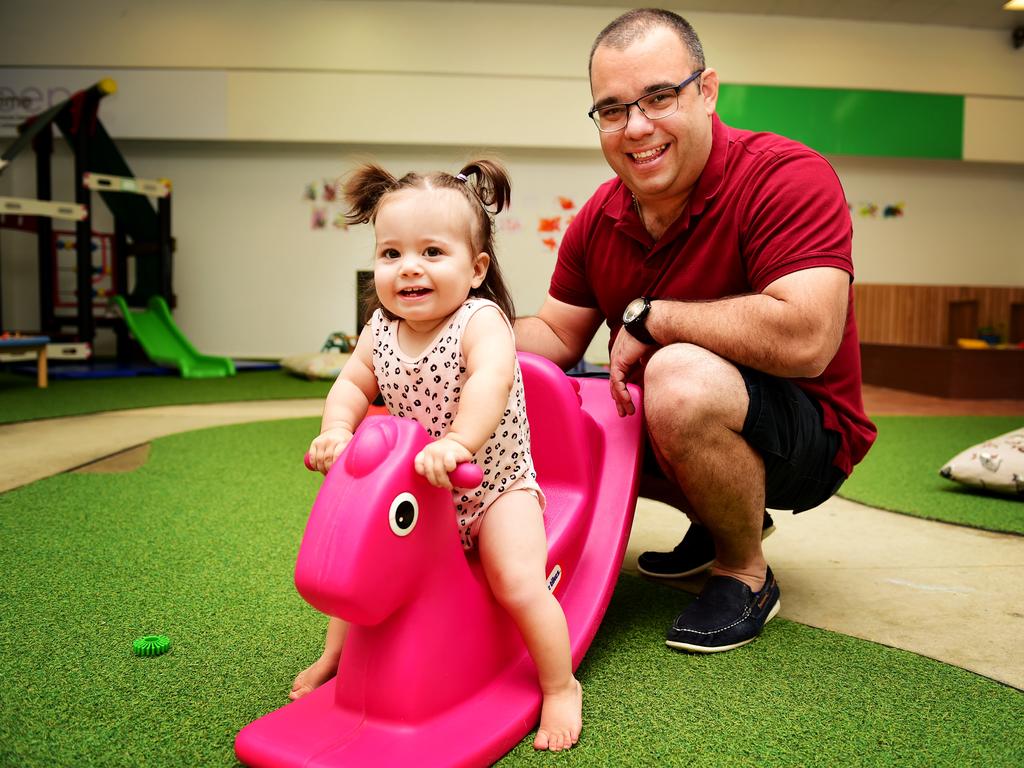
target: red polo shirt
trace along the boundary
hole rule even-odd
[[[549,292],[553,298],[569,304],[600,309],[615,339],[626,303],[641,295],[677,300],[708,300],[762,291],[768,284],[794,271],[823,265],[843,269],[853,278],[851,218],[839,179],[827,161],[811,149],[781,136],[729,128],[714,114],[712,147],[709,159],[682,213],[657,242],[649,235],[635,209],[631,193],[617,177],[603,184],[580,210],[563,237]],[[840,433],[841,443],[834,464],[848,475],[873,442],[877,431],[864,412],[861,393],[861,366],[851,287],[847,320],[840,348],[821,376],[793,381],[822,405],[825,427]]]

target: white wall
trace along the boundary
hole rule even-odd
[[[0,36],[0,64],[12,66],[84,66],[221,69],[254,71],[464,74],[479,78],[512,77],[585,80],[586,59],[595,34],[625,8],[472,2],[347,2],[343,0],[108,0],[37,0],[19,3],[6,0]],[[1011,48],[1006,31],[765,16],[686,12],[684,3],[668,3],[687,17],[699,32],[709,58],[727,80],[746,83],[863,88],[1024,97],[1022,54]]]
[[[107,123],[138,177],[170,177],[174,183],[177,321],[203,352],[241,356],[275,356],[316,349],[331,330],[353,331],[355,270],[369,265],[370,231],[311,230],[311,203],[301,197],[307,183],[340,175],[362,157],[373,156],[395,171],[455,169],[479,147],[494,149],[510,165],[514,202],[499,234],[499,256],[521,313],[534,312],[545,294],[554,256],[537,231],[538,219],[563,215],[557,196],[571,198],[577,207],[610,174],[597,148],[597,136],[582,115],[589,103],[585,65],[592,37],[617,9],[473,3],[358,3],[292,0],[157,3],[134,1],[4,3],[0,33],[0,85],[5,65],[23,67],[158,67],[165,84],[205,68],[224,77],[223,104],[210,94],[172,116],[195,125],[220,108],[226,137],[274,140],[152,141],[124,139]],[[1024,166],[1018,164],[842,158],[833,158],[854,207],[857,278],[866,282],[1023,285]],[[1024,95],[1024,52],[1010,52],[1001,32],[693,13],[711,62],[733,82],[879,88],[979,94],[1016,105]],[[32,328],[37,321],[34,243],[26,234],[0,231],[0,266],[6,327]],[[365,97],[353,103],[330,87],[350,77],[361,87],[386,75],[408,84],[410,103],[456,98],[457,108],[403,110]],[[33,164],[28,153],[0,175],[0,194],[34,196]],[[55,197],[72,200],[69,157],[62,146],[55,162]],[[903,203],[902,218],[864,217],[859,209]],[[485,109],[465,93],[489,93]],[[111,107],[129,102],[124,90],[109,99]],[[601,340],[589,355],[601,359]],[[157,89],[145,98],[160,101]]]
[[[858,281],[869,283],[934,284],[947,285],[1024,285],[1024,216],[1020,215],[1024,204],[1024,167],[952,161],[842,157],[830,158],[839,173],[849,202],[853,205],[855,267]],[[880,207],[903,203],[904,217],[885,218],[881,209],[874,217],[861,214],[862,207],[873,202]]]
[[[442,2],[344,2],[340,0],[180,0],[172,4],[153,0],[37,0],[31,3],[7,3],[0,31],[0,67],[106,68],[112,75],[145,73],[152,84],[144,96],[138,87],[120,98],[148,114],[162,109],[168,93],[180,114],[163,118],[172,128],[163,134],[149,122],[141,133],[128,124],[121,138],[221,138],[246,140],[447,145],[471,142],[495,145],[590,148],[593,132],[582,116],[589,104],[585,62],[594,36],[621,8]],[[709,63],[717,68],[725,82],[971,94],[972,116],[998,111],[1004,120],[981,120],[976,159],[999,159],[1024,128],[1024,113],[1005,109],[1005,99],[1024,100],[1024,56],[1012,49],[1004,31],[708,13],[689,14],[704,41]],[[972,118],[966,127],[972,133],[980,124]]]

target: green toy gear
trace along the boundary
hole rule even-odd
[[[134,640],[132,646],[133,651],[136,656],[145,657],[159,656],[170,650],[170,638],[164,635],[148,635]]]

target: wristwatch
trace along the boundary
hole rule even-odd
[[[640,297],[631,301],[625,308],[622,319],[624,328],[636,339],[647,345],[653,345],[658,344],[645,327],[646,318],[651,308],[651,297]]]

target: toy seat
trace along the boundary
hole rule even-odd
[[[579,381],[568,377],[553,363],[539,356],[521,353],[519,357],[523,378],[531,436],[531,449],[539,483],[547,499],[544,521],[548,544],[548,573],[561,562],[574,557],[585,538],[585,531],[592,519],[583,510],[593,505],[595,492],[594,471],[600,463],[603,436],[583,409]]]

